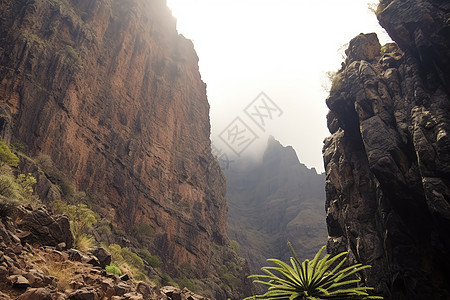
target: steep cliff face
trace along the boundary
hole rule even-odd
[[[450,295],[448,283],[450,271],[450,142],[449,138],[450,122],[450,23],[450,4],[445,1],[381,1],[377,14],[380,22],[396,42],[381,47],[375,34],[359,35],[350,42],[345,63],[336,76],[327,103],[330,111],[327,117],[331,136],[324,141],[324,161],[326,169],[327,221],[329,235],[328,250],[333,253],[348,249],[350,260],[369,264],[373,267],[364,274],[367,283],[373,286],[388,299],[447,299]]]
[[[275,258],[288,260],[291,254],[287,244],[287,240],[292,243],[299,256],[303,258],[311,258],[326,242],[327,236],[325,222],[324,201],[325,197],[324,188],[325,179],[323,174],[317,174],[315,170],[309,169],[300,162],[293,147],[285,147],[272,137],[269,140],[261,162],[254,162],[243,159],[224,171],[227,181],[227,195],[229,207],[228,230],[230,238],[236,240],[240,245],[240,254],[248,260],[252,273],[260,273],[260,268],[267,265],[266,258]]]
[[[198,69],[198,59],[191,42],[177,33],[175,20],[163,0],[142,1],[134,0],[8,0],[0,2],[0,102],[12,121],[12,139],[27,145],[31,156],[41,153],[48,154],[76,187],[93,195],[104,214],[114,220],[119,227],[130,233],[137,224],[151,225],[153,247],[163,258],[172,260],[175,264],[190,263],[195,276],[212,276],[213,244],[226,245],[226,206],[224,177],[210,150],[209,107],[206,96],[206,85],[202,82]]]

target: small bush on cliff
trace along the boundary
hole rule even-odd
[[[154,268],[158,268],[161,266],[162,262],[159,256],[155,255],[151,255],[151,253],[147,250],[149,249],[140,249],[139,251],[138,249],[138,254],[151,266]]]
[[[318,252],[312,261],[306,260],[301,263],[290,243],[288,243],[293,256],[290,260],[291,266],[277,259],[267,259],[279,266],[273,267],[263,267],[262,269],[266,275],[252,275],[249,277],[266,279],[269,281],[256,280],[253,282],[263,284],[269,286],[269,290],[265,294],[248,297],[244,300],[257,299],[287,299],[308,300],[331,299],[383,299],[382,297],[374,296],[369,296],[368,291],[373,288],[360,286],[360,279],[356,279],[354,275],[371,266],[358,264],[342,267],[346,260],[345,256],[348,252],[343,252],[331,258],[329,254],[319,260],[325,246]]]
[[[102,246],[108,250],[111,254],[112,262],[118,266],[123,273],[131,273],[136,280],[149,281],[145,273],[145,266],[143,260],[134,252],[127,248],[122,248],[120,245],[114,244],[107,245],[102,242]]]
[[[6,143],[2,141],[0,141],[0,167],[5,165],[13,167],[17,166],[19,162],[19,158],[13,153],[12,153],[10,149]]]
[[[120,276],[122,275],[122,273],[120,269],[115,263],[111,263],[111,264],[106,266],[105,268],[106,272]]]
[[[11,216],[15,208],[15,207],[19,205],[19,203],[18,201],[9,199],[4,197],[0,195],[0,218],[2,219],[6,217]]]
[[[85,204],[69,205],[59,200],[50,203],[52,208],[56,213],[64,214],[68,216],[70,223],[71,231],[74,237],[74,241],[75,247],[81,251],[88,251],[94,246],[95,242],[94,238],[87,233],[93,226],[97,224],[97,219],[95,213],[86,206]]]
[[[23,200],[23,197],[21,193],[21,187],[14,176],[12,175],[7,174],[4,174],[0,175],[0,195],[8,199],[13,200],[19,200],[19,201]]]

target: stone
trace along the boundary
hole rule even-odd
[[[130,293],[127,293],[123,295],[123,298],[126,300],[144,300],[143,296],[141,294],[134,292]]]
[[[149,283],[140,281],[137,285],[136,289],[136,293],[137,292],[143,295],[144,298],[147,299],[149,298],[156,299],[161,295],[161,291],[160,290],[157,286],[149,284]]]
[[[33,288],[29,289],[24,293],[17,297],[17,300],[52,300],[52,296],[50,291],[48,289],[44,288]]]
[[[83,288],[75,291],[69,294],[68,299],[71,300],[98,300],[99,298],[98,294],[95,290],[87,288]]]
[[[83,254],[79,251],[75,249],[70,249],[68,252],[68,256],[69,260],[74,261],[81,262],[83,258]]]
[[[26,288],[30,286],[30,284],[29,282],[24,276],[20,275],[13,275],[9,277],[8,278],[12,286],[16,288]]]
[[[17,211],[17,215],[20,220],[17,224],[19,229],[26,232],[30,232],[31,233],[19,239],[24,243],[28,243],[32,244],[36,243],[45,246],[55,246],[63,242],[70,248],[73,243],[73,237],[70,230],[70,224],[68,218],[64,216],[52,216],[46,209],[42,207],[36,210],[31,211],[23,207],[19,207]]]
[[[190,300],[207,300],[207,298],[200,295],[198,295],[194,293],[186,288],[183,288],[181,292],[182,296],[183,299]]]
[[[97,258],[99,262],[101,267],[104,268],[111,263],[111,255],[106,249],[102,247],[98,247],[91,253]]]
[[[62,242],[56,245],[56,250],[61,251],[67,248],[67,247],[65,242]]]
[[[104,279],[100,284],[101,290],[103,291],[104,297],[109,298],[110,298],[115,295],[115,291],[114,287],[113,280],[109,279]]]
[[[130,278],[128,274],[125,274],[119,277],[120,279],[120,280],[124,281],[128,281]]]
[[[0,278],[3,278],[8,276],[9,274],[9,272],[7,268],[3,266],[0,266]]]
[[[36,288],[43,287],[47,284],[44,283],[44,275],[37,271],[38,270],[31,269],[23,276],[26,277],[29,282],[31,287]],[[46,283],[50,282],[47,279]]]
[[[173,300],[182,300],[182,291],[179,289],[172,286],[165,286],[163,287],[159,290],[169,298]]]
[[[89,256],[86,262],[91,265],[95,267],[100,267],[101,265],[97,257],[93,256]]]
[[[127,284],[123,282],[119,282],[114,288],[115,288],[115,295],[122,296],[126,293],[128,293],[131,289],[131,287]]]
[[[10,300],[11,298],[6,294],[4,294],[1,290],[0,293],[0,300]]]

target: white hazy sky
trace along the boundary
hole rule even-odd
[[[241,155],[253,155],[265,144],[270,133],[284,145],[292,145],[298,154],[300,161],[310,167],[315,167],[319,173],[323,171],[322,150],[323,140],[329,133],[326,124],[327,108],[325,102],[327,93],[322,86],[327,83],[325,72],[338,70],[343,59],[339,49],[360,33],[377,32],[381,43],[389,42],[389,38],[379,25],[374,14],[368,8],[368,1],[360,0],[324,0],[318,1],[278,0],[167,0],[168,4],[177,20],[177,28],[180,33],[192,40],[200,60],[199,65],[203,81],[207,83],[207,93],[211,108],[210,114],[212,126],[211,138],[215,147],[225,153],[232,160],[237,160],[237,155],[224,143],[223,139]],[[264,131],[243,111],[262,91],[283,111],[280,117],[278,111],[273,111],[272,119],[264,118],[265,122]],[[247,148],[243,149],[249,143],[233,144],[225,130],[237,125],[243,128],[243,123],[258,137]],[[227,126],[239,117],[242,122]]]

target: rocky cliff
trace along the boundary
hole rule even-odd
[[[128,234],[139,225],[146,225],[151,233],[149,246],[165,260],[177,265],[185,263],[192,265],[192,276],[213,278],[217,274],[211,264],[222,264],[223,260],[212,245],[227,246],[225,185],[222,173],[211,153],[210,140],[209,107],[206,96],[206,85],[202,82],[198,69],[198,59],[191,42],[177,33],[175,20],[163,0],[142,1],[136,0],[8,0],[0,2],[0,104],[2,108],[2,127],[9,127],[2,134],[28,146],[29,155],[47,154],[78,190],[86,191],[100,212]]]
[[[328,249],[332,254],[348,249],[350,261],[358,261],[373,266],[363,275],[367,283],[388,299],[448,299],[450,295],[448,283],[450,271],[450,142],[449,138],[450,122],[450,6],[448,1],[420,0],[390,0],[381,2],[377,12],[378,19],[396,43],[392,43],[381,47],[375,34],[359,35],[350,42],[342,68],[336,75],[327,102],[330,111],[327,117],[331,136],[324,141],[324,161],[326,169],[326,196],[327,222],[329,234]]]
[[[227,181],[227,195],[229,207],[228,230],[230,238],[236,240],[240,245],[240,253],[249,262],[252,273],[259,273],[261,267],[267,265],[266,258],[276,258],[288,261],[291,254],[286,241],[290,241],[301,258],[311,258],[326,242],[327,236],[325,222],[324,201],[325,197],[324,188],[325,179],[323,174],[317,174],[314,169],[309,169],[299,161],[295,151],[291,146],[285,147],[272,137],[270,137],[261,162],[255,162],[243,158],[235,164],[224,170]]]

